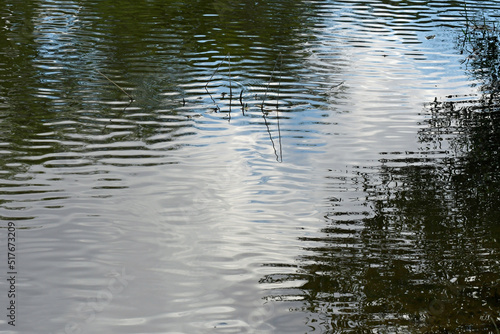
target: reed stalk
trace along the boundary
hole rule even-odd
[[[115,82],[112,80],[107,76],[97,69],[96,70],[97,72],[110,82],[120,90],[126,95],[129,97],[131,103],[132,102],[134,101],[134,98],[129,94],[121,87]]]
[[[242,101],[242,99],[243,89],[241,89],[239,97],[240,104],[242,109],[242,113],[243,117],[245,115],[244,112],[244,105]]]
[[[228,65],[229,83],[229,91],[230,89],[229,98],[229,120],[231,116],[232,92],[232,88],[231,73],[231,65],[230,58],[230,54],[229,52],[227,56],[228,60]]]
[[[276,160],[279,162],[283,162],[282,153],[281,134],[279,120],[279,94],[281,82],[281,76],[282,56],[281,52],[276,60],[276,61],[268,83],[264,95],[261,105],[261,110],[265,123],[266,127],[268,131],[271,142],[276,156]],[[272,81],[278,68],[280,69],[280,74],[278,83],[277,100],[276,107],[277,117],[277,121],[279,144],[279,148],[280,154],[278,155],[269,127],[267,120],[266,113],[264,110],[265,101]],[[278,66],[279,63],[279,67]]]
[[[228,53],[219,64],[216,68],[207,82],[205,86],[205,90],[206,90],[215,106],[216,111],[220,111],[220,108],[211,94],[208,89],[208,85],[212,80],[219,70],[220,66],[223,64],[226,59],[229,59],[229,69],[230,89],[230,102],[231,100],[231,83],[230,64],[230,54]],[[230,112],[231,110],[231,105],[230,107]]]
[[[495,320],[491,317],[491,314],[489,317],[495,329],[497,334],[500,334],[500,331],[496,324]]]
[[[280,162],[283,162],[282,148],[281,135],[280,125],[279,110],[279,97],[281,82],[282,74],[281,70],[282,64],[282,55],[280,52],[279,56],[280,64],[280,71],[278,83],[277,101],[276,104],[277,121],[278,135],[279,140],[280,156]]]

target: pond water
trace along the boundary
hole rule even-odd
[[[0,209],[1,229],[0,291],[1,333],[499,333],[500,321],[500,193],[498,51],[495,21],[500,15],[498,1],[393,0],[241,1],[228,0],[4,1],[0,6]],[[13,318],[5,311],[14,301],[16,308]],[[15,240],[8,240],[8,231],[15,229]]]

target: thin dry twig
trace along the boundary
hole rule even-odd
[[[228,60],[228,64],[229,82],[229,87],[230,91],[229,96],[229,120],[231,116],[232,92],[232,88],[231,73],[231,65],[230,58],[230,54],[229,52],[227,56]]]
[[[280,150],[280,162],[283,162],[282,146],[281,137],[280,125],[279,110],[279,97],[281,82],[281,75],[282,59],[282,55],[280,52],[279,56],[280,64],[280,73],[278,83],[277,101],[276,105],[277,121],[278,134]]]
[[[497,334],[500,334],[500,331],[495,322],[495,321],[491,316],[491,314],[489,317],[495,329]]]
[[[264,95],[261,106],[261,110],[265,123],[276,157],[277,162],[283,162],[282,153],[281,134],[279,120],[279,93],[281,82],[281,74],[282,58],[282,54],[280,53],[276,61],[268,83]],[[277,101],[276,106],[277,118],[277,122],[279,142],[279,146],[280,154],[278,155],[269,127],[267,120],[266,113],[264,110],[265,101],[273,78],[276,71],[278,67],[279,62],[280,75],[278,84]]]
[[[332,90],[344,84],[346,82],[344,81],[343,81],[338,84],[331,87],[330,90]]]
[[[220,67],[224,62],[224,61],[230,57],[229,53],[227,54],[219,64],[207,82],[205,86],[205,90],[206,90],[215,106],[216,111],[220,111],[220,108],[211,94],[208,89],[208,85],[212,80],[213,78],[217,73]],[[230,90],[231,88],[231,80],[230,82]],[[230,74],[230,68],[229,69],[229,76]],[[230,67],[230,63],[229,62],[229,67]]]
[[[132,102],[134,101],[134,98],[121,87],[115,82],[112,80],[107,76],[97,69],[96,70],[97,72],[110,82],[120,90],[126,95],[129,97],[131,103]]]

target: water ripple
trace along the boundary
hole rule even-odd
[[[481,286],[495,286],[495,255],[499,252],[492,215],[496,203],[480,189],[496,194],[495,164],[480,154],[469,162],[463,141],[487,153],[497,137],[460,137],[467,129],[455,115],[458,109],[477,129],[496,119],[479,106],[481,81],[470,77],[456,44],[465,23],[463,2],[435,1],[225,1],[146,1],[114,3],[34,0],[0,7],[0,218],[18,224],[22,272],[19,303],[24,306],[23,328],[56,333],[71,325],[83,332],[117,332],[133,333],[256,332],[354,332],[365,329],[398,332],[423,329],[432,315],[444,328],[451,325],[431,311],[418,311],[400,296],[412,295],[421,309],[430,310],[418,300],[449,294],[447,282],[462,282],[463,293],[451,296],[484,311],[477,297]],[[495,1],[467,2],[471,17],[483,5],[489,18],[498,16],[499,5]],[[467,200],[492,210],[467,214]],[[486,296],[483,305],[494,305]]]

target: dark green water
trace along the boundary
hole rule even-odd
[[[500,4],[496,1],[331,1],[236,1],[222,0],[200,1],[0,1],[0,285],[0,333],[500,333],[500,104],[498,80]],[[16,305],[15,326],[7,315],[11,301]],[[9,295],[11,275],[15,275],[15,297]],[[16,226],[15,240],[8,240],[8,227]],[[15,256],[15,268],[7,263]]]

